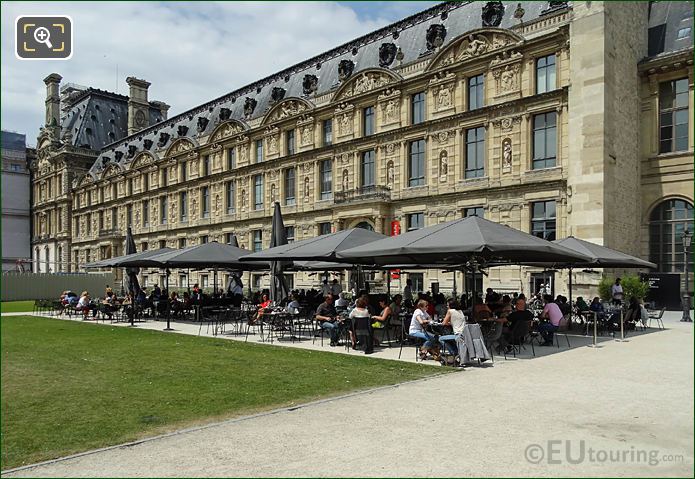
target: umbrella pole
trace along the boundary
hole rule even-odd
[[[456,299],[457,293],[456,274],[457,272],[454,268],[453,273],[453,290],[452,295],[454,299]]]
[[[570,320],[571,322],[572,314],[572,267],[569,267],[569,302],[571,310],[570,315]]]
[[[166,296],[165,300],[167,303],[166,313],[167,315],[167,327],[163,330],[166,331],[170,331],[174,330],[170,327],[170,311],[169,296],[169,278],[170,272],[167,268],[166,273],[166,282],[167,298]]]
[[[391,275],[390,270],[386,270],[387,278],[387,295],[389,298],[390,300],[391,294]]]

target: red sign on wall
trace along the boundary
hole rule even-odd
[[[401,229],[400,222],[395,220],[391,222],[391,236],[395,236],[400,235]],[[392,280],[393,279],[399,279],[400,277],[400,270],[391,270],[390,272]]]

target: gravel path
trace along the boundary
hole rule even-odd
[[[497,359],[493,367],[469,368],[462,372],[316,403],[292,410],[284,410],[157,438],[126,447],[118,447],[3,474],[3,477],[70,477],[125,476],[133,477],[244,476],[512,476],[693,476],[693,325],[678,322],[681,313],[665,314],[666,330],[631,336],[623,343],[605,340],[598,349],[575,347],[532,359]]]

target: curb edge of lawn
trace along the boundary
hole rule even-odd
[[[355,391],[337,396],[329,397],[291,406],[287,406],[257,413],[192,427],[140,439],[124,443],[81,452],[74,454],[14,468],[0,471],[2,475],[28,470],[52,464],[112,450],[131,447],[162,439],[241,422],[253,419],[297,410],[362,395],[370,394],[378,391],[396,388],[405,385],[427,381],[450,374],[453,372],[439,372],[429,376],[389,385],[368,389]],[[466,369],[461,368],[453,373],[459,373]]]

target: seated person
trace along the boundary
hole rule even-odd
[[[479,297],[474,298],[474,304],[472,312],[472,316],[473,322],[476,322],[488,320],[493,317],[492,312],[487,304],[482,303]]]
[[[577,297],[576,304],[577,309],[580,313],[582,312],[589,311],[589,307],[583,298],[584,297]]]
[[[183,313],[183,308],[184,304],[179,298],[177,292],[172,292],[170,298],[171,310],[173,315],[177,316],[181,316]]]
[[[512,312],[512,308],[511,299],[509,295],[504,295],[502,298],[502,302],[496,311],[498,317],[502,319],[506,318]]]
[[[268,312],[272,304],[267,294],[263,293],[261,297],[260,303],[258,306],[257,312],[254,318],[248,322],[252,325],[261,320],[263,315]]]
[[[423,339],[424,343],[420,350],[420,359],[424,360],[430,352],[437,361],[439,358],[439,350],[434,348],[433,336],[426,332],[425,327],[432,321],[431,317],[427,312],[428,305],[426,300],[419,300],[416,306],[417,306],[412,316],[409,331],[409,335],[418,338]]]
[[[96,316],[97,309],[92,303],[88,292],[84,290],[79,299],[75,309],[84,313],[85,318],[91,310],[92,312],[92,317]]]
[[[634,330],[636,322],[641,321],[641,305],[639,301],[635,296],[631,296],[629,300],[629,305],[627,310],[623,318],[624,322],[625,329],[629,328]]]
[[[518,344],[519,341],[522,341],[528,329],[530,322],[532,322],[534,318],[532,313],[526,309],[526,300],[517,298],[517,307],[518,309],[509,314],[506,318],[509,326],[503,334],[503,338],[506,345],[507,352],[510,352],[512,348],[511,344]],[[520,323],[525,323],[524,327],[517,325]]]
[[[335,305],[336,309],[344,310],[348,308],[349,302],[346,298],[346,293],[341,291],[338,296],[338,298],[335,302]]]
[[[605,315],[605,310],[603,305],[600,301],[599,297],[594,297],[589,307],[589,310],[595,313],[596,313],[597,318],[600,320],[604,319]]]
[[[328,330],[330,337],[330,346],[337,346],[339,341],[340,332],[342,328],[342,322],[338,320],[338,316],[334,306],[334,300],[331,294],[327,294],[325,297],[324,302],[318,306],[315,317],[322,329]]]
[[[563,315],[567,315],[571,313],[571,306],[568,302],[567,298],[566,297],[562,295],[558,295],[555,301],[555,302],[559,307]]]
[[[373,339],[371,325],[371,316],[368,309],[368,305],[365,296],[363,296],[357,299],[355,307],[352,310],[349,315],[352,325],[350,337],[353,349],[356,349],[356,340],[357,336],[365,337],[365,354],[371,354],[373,351]]]
[[[443,326],[451,327],[453,334],[444,335],[439,337],[439,342],[450,354],[455,355],[458,353],[456,342],[457,335],[462,335],[466,322],[466,318],[458,302],[454,299],[450,299],[448,302],[448,308],[445,316],[442,322]]]
[[[386,327],[392,314],[391,308],[388,304],[388,299],[384,296],[380,297],[378,302],[381,309],[380,315],[374,315],[371,317],[372,321],[372,328],[377,329],[382,329]],[[374,342],[376,346],[380,346],[378,340],[374,337]]]
[[[289,301],[286,307],[286,311],[291,314],[298,314],[301,307],[294,294],[293,294],[289,296]]]
[[[540,345],[542,346],[553,346],[553,334],[559,327],[560,323],[564,316],[558,305],[553,300],[552,295],[546,295],[544,298],[545,306],[540,316],[541,319],[546,319],[549,321],[540,323],[538,329],[545,342]]]

